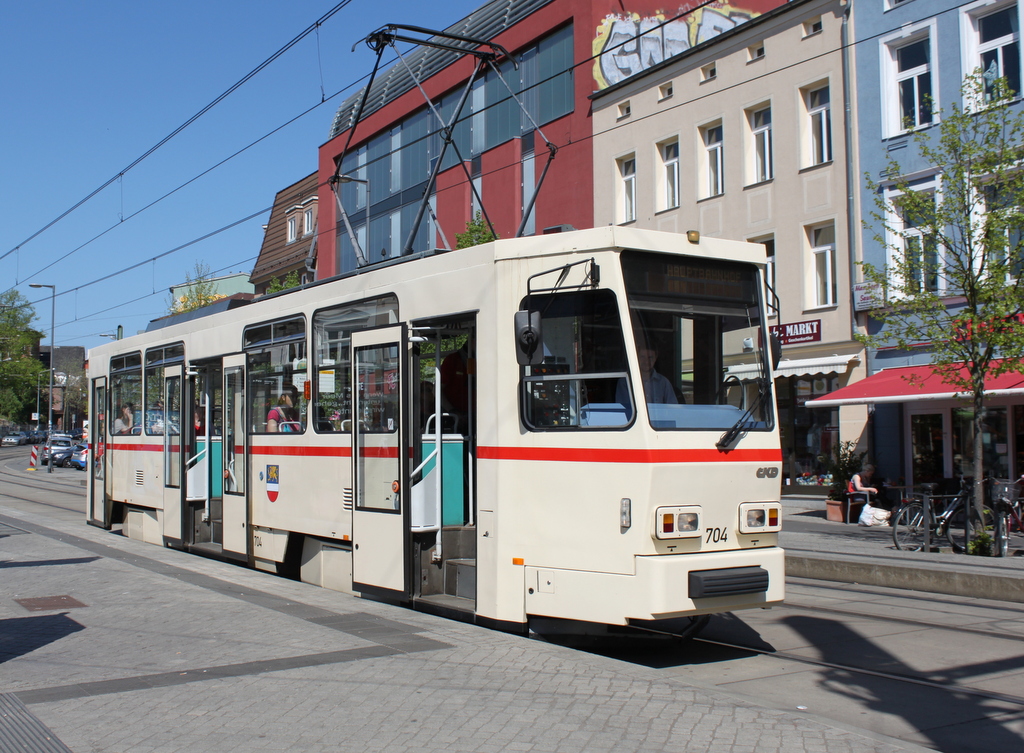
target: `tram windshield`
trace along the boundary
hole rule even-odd
[[[622,252],[621,259],[637,360],[642,384],[631,384],[634,402],[645,401],[650,422],[655,430],[699,429],[712,430],[767,430],[772,428],[770,368],[767,364],[766,338],[761,317],[759,278],[755,266],[713,259],[667,257],[656,253]],[[621,385],[615,402],[628,406],[628,396]]]

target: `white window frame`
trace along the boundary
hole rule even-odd
[[[833,162],[832,137],[831,101],[831,88],[830,81],[825,81],[806,87],[803,91],[803,99],[806,109],[808,120],[808,165],[814,166]],[[829,100],[824,103],[814,104],[814,95],[823,90],[827,91]]]
[[[751,134],[752,180],[753,184],[761,183],[772,179],[774,175],[773,170],[772,108],[770,102],[761,104],[747,110],[747,119]],[[768,117],[763,117],[766,112]]]
[[[930,97],[934,102],[940,89],[939,80],[936,24],[934,18],[922,23],[908,25],[896,33],[885,36],[879,40],[881,61],[881,102],[883,118],[883,137],[897,136],[919,128],[935,126],[940,120],[938,108],[932,109],[930,122],[917,123],[919,112],[915,107],[915,124],[908,129],[903,124],[900,90],[900,82],[913,78],[917,82],[922,74],[926,72],[930,75]],[[927,40],[929,59],[927,65],[901,72],[898,69],[897,50]]]
[[[700,138],[703,149],[703,161],[702,165],[703,179],[703,198],[709,198],[722,195],[725,191],[724,178],[724,126],[721,120],[702,126],[699,130]],[[718,137],[716,141],[709,141],[716,131]]]
[[[677,137],[662,142],[657,145],[658,153],[661,163],[661,184],[659,188],[659,212],[680,207],[680,182],[679,141]]]
[[[983,184],[980,200],[981,209],[978,214],[977,220],[977,227],[981,228],[985,228],[985,218],[990,214],[997,212],[1002,212],[1019,215],[1022,208],[1018,206],[991,207],[991,195],[986,189],[991,186]],[[1004,243],[1002,249],[1003,261],[1009,253],[1010,242],[1013,240],[1012,235],[1008,238],[1004,236]],[[1012,274],[1012,269],[1008,269],[1005,280],[1008,284],[1012,284],[1018,278]],[[1012,230],[1003,232],[1013,233]],[[1019,239],[1014,243],[1020,243]]]
[[[293,214],[287,218],[287,242],[290,243],[297,241],[297,216]]]
[[[637,216],[636,205],[636,157],[634,153],[618,159],[616,165],[619,181],[621,203],[620,208],[621,213],[619,224],[634,222]]]
[[[312,207],[304,209],[304,218],[303,235],[310,235],[313,231],[313,211]]]
[[[1017,43],[1018,67],[1022,81],[1020,86],[1024,87],[1024,66],[1021,61],[1022,54],[1020,29],[1022,20],[1020,3],[1015,0],[979,0],[961,8],[961,27],[963,59],[963,71],[968,74],[978,69],[982,69],[982,54],[995,50],[999,51],[999,77],[1005,74],[1004,48],[1011,43]],[[981,43],[979,23],[982,18],[1004,10],[1011,6],[1015,6],[1017,17],[1017,32],[986,43]]]
[[[764,245],[766,250],[765,283],[765,302],[768,317],[777,317],[779,313],[775,306],[771,291],[778,295],[776,258],[775,235],[747,239],[751,243],[758,243]]]
[[[836,263],[836,252],[835,225],[834,221],[807,226],[807,237],[810,247],[813,275],[813,299],[815,308],[835,307],[838,303],[838,285]],[[826,242],[820,239],[818,234],[826,230],[831,230],[832,236],[831,242]]]
[[[908,239],[917,239],[923,254],[925,246],[925,237],[923,232],[906,227],[904,218],[896,206],[896,200],[904,193],[893,186],[883,187],[883,196],[885,201],[888,227],[900,232],[887,231],[887,264],[892,271],[900,260],[896,258],[897,254],[906,256]],[[944,248],[936,243],[935,249],[936,263],[936,277],[934,293],[941,296],[948,295],[948,282],[942,271],[945,266]],[[935,201],[941,201],[939,176],[935,175],[928,179],[914,183],[912,190],[931,194]],[[903,279],[895,279],[895,272],[890,272],[899,288],[908,287]],[[920,289],[924,290],[928,288],[926,279],[918,280]],[[891,289],[890,296],[896,298],[900,297],[899,292]],[[920,267],[924,275],[924,263]]]

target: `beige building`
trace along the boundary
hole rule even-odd
[[[814,487],[828,484],[819,456],[829,453],[839,439],[862,441],[867,418],[866,408],[812,409],[805,402],[865,376],[865,349],[853,339],[849,205],[858,177],[848,175],[843,48],[845,3],[838,0],[795,0],[694,47],[593,95],[595,224],[614,223],[677,232],[698,229],[702,235],[764,243],[770,282],[778,296],[777,306],[770,306],[771,323],[784,344],[776,381],[784,452],[784,476],[793,486]]]

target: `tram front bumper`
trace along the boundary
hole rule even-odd
[[[632,575],[525,566],[527,615],[595,622],[613,625],[625,625],[631,620],[656,620],[765,607],[780,603],[784,597],[784,551],[778,547],[734,551],[646,556],[635,556],[635,571]]]

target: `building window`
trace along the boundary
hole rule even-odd
[[[765,51],[764,42],[760,42],[754,45],[753,45],[748,48],[748,60],[752,62],[758,60],[765,58]]]
[[[999,186],[990,184],[983,187],[986,217],[985,218],[985,233],[988,251],[991,256],[988,263],[989,269],[1005,269],[1005,278],[1008,282],[1021,277],[1024,272],[1024,216],[1019,206],[1014,206],[1013,192],[1000,191]]]
[[[705,127],[702,132],[705,151],[706,197],[718,196],[724,192],[723,130],[722,123]]]
[[[837,304],[837,289],[835,249],[835,236],[834,225],[830,224],[809,229],[809,237],[811,245],[812,263],[814,274],[814,305],[818,307],[833,306]]]
[[[618,115],[619,119],[629,117],[631,113],[631,105],[629,101],[618,104]]]
[[[618,160],[618,168],[620,177],[621,207],[621,223],[633,222],[636,218],[636,168],[634,155]]]
[[[748,116],[752,134],[753,142],[754,170],[754,182],[758,183],[769,180],[773,177],[771,112],[770,106],[758,110],[749,112]]]
[[[677,139],[659,144],[658,150],[662,161],[662,184],[660,193],[661,209],[665,210],[679,207],[679,186],[680,182],[679,165],[679,144]]]
[[[924,206],[919,205],[915,211],[899,198],[903,195],[895,191],[888,191],[887,204],[891,207],[889,223],[896,237],[890,241],[890,268],[900,271],[894,275],[894,295],[899,296],[912,296],[920,292],[942,293],[945,287],[945,279],[942,273],[943,260],[940,246],[929,229],[929,222],[934,216],[934,202],[937,183],[933,180],[921,186],[920,191],[925,197]]]
[[[993,12],[991,3],[984,3],[976,12],[966,11],[965,24],[967,33],[965,41],[967,70],[980,68],[983,77],[985,101],[993,99],[996,79],[1005,78],[1011,93],[1021,92],[1021,65],[1019,39],[1019,17],[1016,3],[1002,4]]]
[[[304,222],[303,235],[310,235],[313,231],[314,227],[313,222],[313,212],[312,208],[307,208],[304,212]]]
[[[717,76],[717,64],[714,62],[704,66],[700,69],[701,73],[701,80],[704,81],[714,80]]]
[[[832,161],[832,133],[829,86],[820,87],[806,92],[806,102],[810,125],[810,153],[812,166]]]
[[[905,43],[901,40],[888,43],[885,57],[887,82],[883,86],[883,106],[889,114],[887,118],[888,135],[893,135],[933,123],[934,118],[932,96],[933,88],[931,63],[932,55],[930,34]]]
[[[673,93],[673,82],[669,82],[660,86],[659,87],[659,101],[661,101],[672,97]]]
[[[287,242],[294,242],[297,238],[297,217],[292,216],[287,219]]]
[[[810,36],[821,32],[823,28],[822,18],[820,16],[804,22],[803,26],[804,30],[804,37]]]

